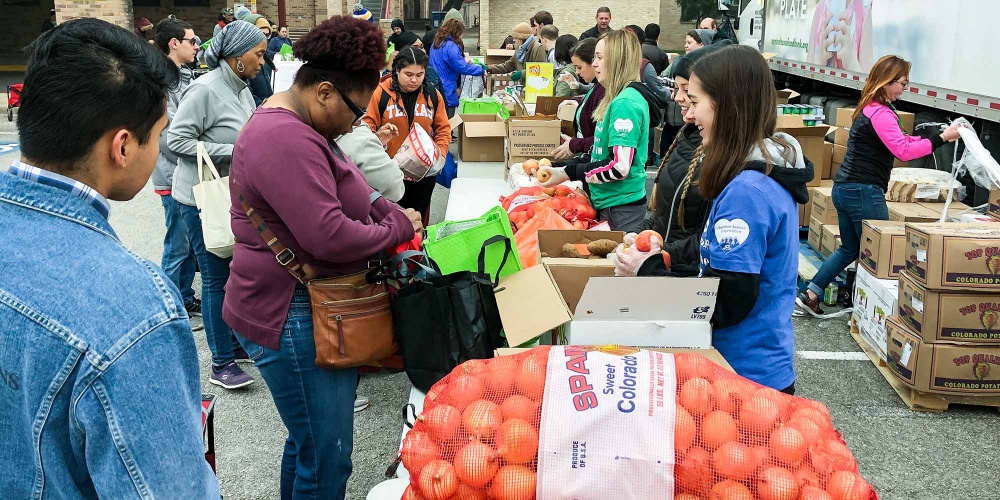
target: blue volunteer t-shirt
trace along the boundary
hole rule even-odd
[[[779,391],[786,388],[796,380],[793,366],[794,336],[791,320],[795,300],[798,259],[798,207],[788,191],[761,172],[745,171],[735,177],[715,201],[701,240],[701,272],[708,265],[717,270],[761,275],[758,299],[749,316],[736,325],[714,331],[713,344],[739,375]]]

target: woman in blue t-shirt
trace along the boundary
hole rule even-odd
[[[688,91],[690,106],[686,114],[701,132],[705,154],[699,184],[702,195],[713,202],[700,243],[700,276],[720,279],[716,307],[712,318],[713,344],[741,376],[777,390],[793,394],[795,377],[793,362],[794,337],[791,318],[795,303],[799,239],[798,230],[798,204],[809,201],[805,183],[812,178],[813,166],[802,154],[800,145],[789,135],[775,132],[776,114],[774,82],[767,64],[753,48],[735,45],[704,57],[692,68]],[[671,275],[656,243],[650,252],[625,252],[621,246],[615,255],[617,275]]]

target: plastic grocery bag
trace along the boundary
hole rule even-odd
[[[573,229],[577,228],[551,208],[544,208],[516,230],[514,237],[523,270],[538,264],[538,243],[537,234],[540,229]]]
[[[446,156],[444,165],[436,177],[436,183],[447,189],[450,189],[453,180],[457,178],[458,168],[457,164],[454,159],[454,158],[450,151]]]
[[[461,79],[462,84],[460,97],[474,99],[482,96],[485,89],[485,81],[483,76],[464,75]]]
[[[445,158],[439,152],[435,143],[421,125],[413,126],[397,152],[395,159],[402,171],[409,177],[415,180],[420,180],[429,175],[435,175],[444,166]]]
[[[518,354],[464,362],[426,392],[423,409],[403,442],[400,457],[410,476],[410,484],[403,498],[483,498],[508,499],[558,498],[644,500],[691,498],[776,499],[822,498],[875,500],[879,497],[859,473],[855,458],[833,425],[830,414],[824,404],[780,393],[747,380],[694,353],[673,354],[618,346],[542,346]]]

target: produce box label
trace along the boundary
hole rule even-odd
[[[934,361],[931,383],[933,388],[944,391],[965,392],[993,392],[1000,391],[1000,352],[977,352],[973,349],[957,347],[947,348],[939,348],[942,359]]]
[[[674,490],[674,435],[676,379],[674,358],[671,354],[626,347],[553,346],[549,354],[539,440],[537,498],[614,499],[672,499]]]
[[[973,240],[945,238],[944,243],[945,260],[944,267],[944,281],[950,283],[977,285],[1000,285],[1000,242],[996,245],[983,245],[981,241]]]

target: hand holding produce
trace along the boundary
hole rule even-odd
[[[659,233],[653,230],[644,230],[637,235],[635,239],[635,245],[638,250],[642,252],[650,252],[655,244],[658,248],[662,248],[663,244],[663,238]]]
[[[670,264],[670,258],[668,253],[662,250],[663,239],[656,233],[656,237],[646,234],[642,237],[644,251],[638,246],[639,235],[630,232],[624,238],[624,242],[617,246],[614,253],[609,254],[608,258],[615,264],[615,275],[629,277],[636,276],[639,269],[647,259],[657,254],[661,254],[669,270]],[[643,231],[646,233],[651,231]]]
[[[557,185],[570,180],[563,167],[540,167],[536,175],[540,183],[544,186],[549,187]]]
[[[387,123],[380,127],[375,134],[383,145],[387,144],[392,138],[398,135],[398,129],[393,123]]]

